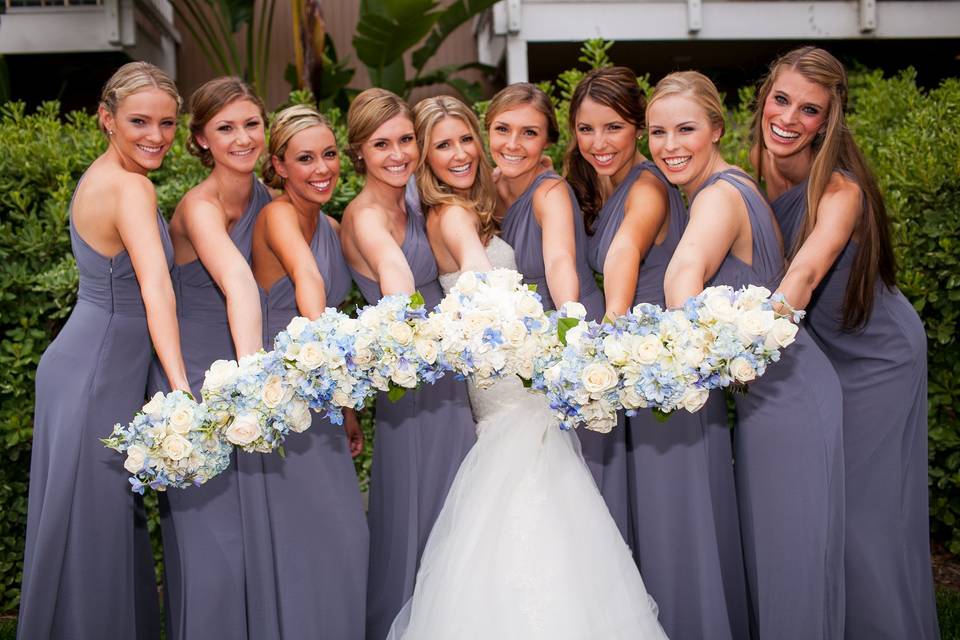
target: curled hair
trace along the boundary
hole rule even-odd
[[[408,104],[401,98],[388,90],[374,87],[363,91],[355,97],[349,108],[347,115],[348,145],[346,152],[352,161],[357,174],[366,175],[366,167],[360,153],[360,148],[382,124],[399,115],[403,115],[413,122],[415,117]]]
[[[896,285],[896,263],[890,236],[889,221],[881,194],[875,178],[847,126],[845,115],[848,93],[847,75],[843,65],[829,52],[815,46],[805,46],[793,50],[774,60],[757,94],[751,133],[751,142],[758,147],[758,177],[762,174],[765,148],[762,120],[764,106],[781,71],[787,69],[796,71],[807,80],[824,88],[830,98],[823,129],[812,140],[813,159],[806,189],[806,210],[803,223],[792,247],[788,247],[788,258],[793,258],[815,226],[819,204],[834,172],[839,171],[850,175],[863,192],[863,203],[857,225],[859,247],[851,269],[844,297],[842,325],[845,330],[853,330],[863,325],[868,319],[872,310],[877,276],[888,288]]]
[[[421,100],[414,108],[417,142],[422,150],[415,175],[424,211],[444,205],[458,205],[474,212],[480,223],[479,235],[485,243],[496,231],[495,213],[497,204],[497,198],[491,170],[484,156],[479,121],[473,111],[459,100],[450,96],[437,96]],[[434,127],[445,118],[457,118],[464,122],[474,137],[480,153],[477,159],[477,175],[466,198],[455,193],[452,188],[440,181],[430,168],[427,160]]]
[[[196,137],[202,135],[204,127],[224,108],[238,100],[248,100],[259,109],[265,127],[267,121],[266,110],[262,101],[254,92],[250,86],[237,77],[224,76],[208,81],[195,90],[189,101],[189,110],[191,115],[189,129],[190,133],[187,143],[187,150],[193,155],[199,158],[202,164],[210,169],[215,165],[211,151],[202,147]]]
[[[103,87],[99,104],[108,112],[115,116],[121,102],[130,95],[146,89],[159,89],[173,98],[177,105],[178,114],[182,106],[182,100],[175,84],[168,74],[154,65],[147,62],[138,61],[124,64],[109,78]],[[104,134],[108,133],[103,123],[99,121],[99,127]]]
[[[282,162],[291,138],[300,132],[313,127],[322,126],[332,130],[331,124],[325,117],[312,107],[304,105],[295,105],[281,110],[276,116],[270,128],[268,154],[264,159],[261,166],[261,175],[264,183],[273,188],[280,189],[284,187],[284,178],[277,173],[272,162],[273,156]]]
[[[529,83],[514,83],[499,91],[490,101],[484,119],[484,127],[489,131],[497,115],[522,105],[531,105],[546,118],[547,128],[546,132],[548,143],[555,143],[559,137],[559,130],[553,105],[548,95],[536,85]]]
[[[603,194],[597,172],[580,152],[576,134],[577,115],[584,100],[588,98],[615,111],[619,116],[640,130],[644,129],[646,101],[634,72],[626,67],[606,67],[591,71],[577,85],[570,102],[568,122],[571,137],[564,156],[564,171],[580,205],[588,233],[592,233],[592,229],[603,203]]]

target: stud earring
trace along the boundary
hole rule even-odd
[[[112,130],[108,130],[108,134],[109,136],[113,136],[114,135],[114,131]]]

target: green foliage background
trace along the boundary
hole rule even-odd
[[[851,75],[850,124],[880,181],[893,220],[901,288],[919,311],[926,325],[929,344],[931,522],[934,536],[945,542],[954,553],[960,553],[960,534],[955,525],[960,513],[960,435],[956,413],[960,402],[960,347],[956,338],[960,299],[960,126],[960,80],[951,78],[929,92],[918,87],[912,69],[886,79],[879,71],[857,70]],[[70,252],[67,215],[70,196],[83,170],[106,146],[92,116],[75,113],[60,118],[57,103],[47,103],[28,115],[20,103],[8,103],[0,107],[0,263],[0,612],[18,606],[34,397],[34,374],[41,354],[69,314],[76,296],[77,270]],[[184,148],[185,126],[180,126],[177,141],[161,169],[153,174],[161,209],[169,215],[182,195],[205,176],[204,168]],[[723,144],[726,158],[747,167],[747,137],[753,90],[745,87],[733,101]],[[571,69],[543,86],[555,99],[563,137],[551,152],[556,167],[562,166],[562,151],[569,138],[566,120],[569,95],[584,71]],[[338,191],[327,211],[338,216],[362,185],[344,157]],[[586,44],[582,61],[586,68],[608,64],[606,43],[595,42]],[[371,412],[364,419],[369,442],[365,454],[356,462],[365,485],[372,446]],[[340,143],[346,143],[343,114],[332,112]],[[649,88],[648,78],[641,78],[642,87]],[[103,425],[105,436],[112,425]]]

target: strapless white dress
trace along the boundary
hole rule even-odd
[[[657,620],[657,610],[582,457],[577,434],[559,429],[543,397],[525,389],[518,379],[504,379],[483,391],[470,386],[471,403],[477,424],[477,441],[462,463],[426,545],[417,576],[414,594],[395,619],[387,640],[647,640],[667,638]],[[517,269],[512,248],[497,236],[486,247],[493,267]],[[440,275],[440,283],[447,292],[455,283],[459,273]]]

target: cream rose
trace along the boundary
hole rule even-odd
[[[414,388],[417,384],[416,371],[412,368],[396,369],[391,375],[391,380],[398,385],[405,388]]]
[[[433,340],[419,338],[414,340],[414,346],[417,353],[423,360],[430,364],[434,364],[437,359],[439,351],[437,343]]]
[[[293,339],[298,339],[310,322],[307,318],[300,316],[296,316],[287,324],[286,330]]]
[[[194,417],[194,409],[189,403],[179,403],[173,410],[170,415],[168,421],[169,428],[174,432],[181,435],[186,435],[190,430],[193,425]]]
[[[521,346],[527,335],[527,331],[525,326],[520,320],[511,320],[503,324],[502,330],[502,334],[507,343],[514,347]]]
[[[658,335],[653,334],[637,337],[632,340],[630,346],[630,351],[633,358],[642,364],[648,365],[655,363],[663,350],[663,346]]]
[[[324,361],[324,357],[323,344],[313,341],[304,344],[297,355],[297,363],[303,368],[309,371],[318,368]]]
[[[643,395],[636,391],[636,387],[632,384],[622,389],[620,396],[623,407],[629,409],[644,408],[649,405]]]
[[[236,361],[230,360],[218,360],[213,362],[206,373],[203,388],[214,391],[218,390],[234,381],[239,373],[239,367]]]
[[[563,316],[574,318],[581,320],[585,319],[587,313],[585,308],[581,303],[574,301],[568,301],[562,305],[559,311]]]
[[[730,364],[730,374],[739,382],[749,382],[756,378],[756,372],[752,365],[746,360],[744,358],[738,357],[733,360]]]
[[[229,442],[242,447],[250,444],[256,440],[263,434],[256,415],[245,413],[237,416],[226,430],[225,435]]]
[[[127,457],[124,463],[124,467],[130,474],[135,474],[144,469],[148,453],[147,449],[141,445],[133,444],[127,450]]]
[[[692,387],[687,390],[680,403],[680,407],[692,413],[696,412],[703,407],[709,397],[709,391],[699,388]]]
[[[799,327],[788,319],[784,318],[777,318],[774,322],[771,330],[766,336],[765,343],[765,347],[770,349],[787,347],[795,341]]]
[[[519,284],[521,280],[521,276],[515,271],[508,269],[496,269],[488,273],[488,283],[491,287],[502,290],[511,290]]]
[[[478,282],[476,275],[473,271],[466,271],[461,274],[456,282],[455,289],[462,294],[468,295],[477,290]]]
[[[162,412],[164,403],[164,395],[162,392],[158,392],[142,407],[142,412],[149,415],[157,415]]]
[[[301,433],[311,426],[312,420],[311,412],[308,405],[305,401],[295,398],[287,406],[288,424],[291,430],[297,433]]]
[[[398,321],[390,324],[388,328],[388,335],[400,345],[408,345],[413,341],[414,335],[414,331],[406,321]]]
[[[581,374],[581,380],[586,390],[591,393],[599,393],[610,389],[616,386],[618,379],[615,369],[608,362],[594,362],[585,367]]]
[[[744,336],[751,338],[750,342],[758,336],[765,336],[773,328],[775,317],[773,311],[760,308],[754,308],[750,310],[743,312],[738,316],[736,324],[738,331]]]
[[[350,396],[347,393],[340,389],[335,389],[332,395],[332,400],[334,404],[340,407],[350,407],[353,403]]]
[[[193,448],[192,443],[181,435],[176,433],[171,433],[164,438],[161,449],[166,457],[172,460],[177,461],[189,456]]]
[[[621,338],[614,336],[606,336],[603,340],[603,352],[612,364],[617,365],[621,365],[626,363],[629,354]]]
[[[280,405],[286,398],[286,389],[282,379],[279,375],[270,375],[266,380],[261,391],[261,398],[264,404],[270,408],[274,408]]]
[[[520,315],[524,317],[532,316],[535,317],[539,317],[543,312],[542,303],[533,296],[531,295],[525,295],[520,298],[517,309],[517,310]]]
[[[725,292],[718,291],[709,293],[703,302],[703,306],[710,317],[722,322],[731,322],[735,321],[737,313],[735,308],[732,304],[728,295]]]

